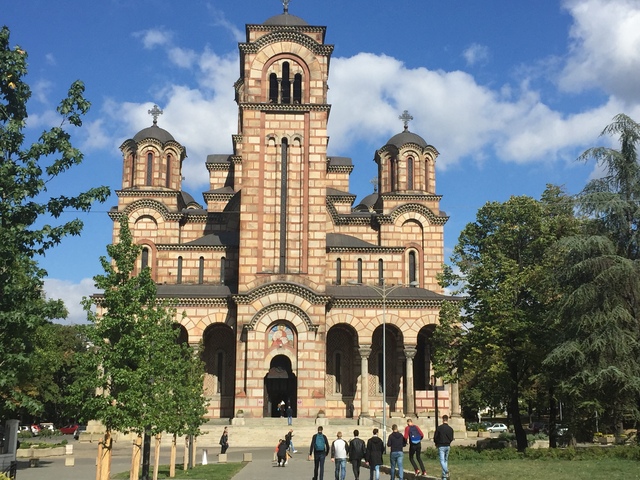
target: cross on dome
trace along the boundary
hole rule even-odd
[[[404,125],[404,131],[408,130],[408,122],[414,119],[413,118],[409,113],[408,110],[404,110],[404,112],[398,118],[403,121]]]
[[[288,6],[290,2],[290,0],[282,0],[283,5],[284,9],[284,13],[287,14],[288,12]]]
[[[153,118],[153,124],[156,125],[158,116],[163,114],[163,110],[159,109],[158,105],[154,105],[152,109],[148,110],[148,114],[150,114]]]

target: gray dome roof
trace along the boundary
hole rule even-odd
[[[418,145],[424,148],[428,146],[427,142],[423,138],[418,135],[411,132],[405,129],[404,131],[394,136],[387,141],[387,145],[393,145],[399,148],[409,143],[413,143]]]
[[[133,138],[134,141],[139,142],[144,139],[151,138],[158,140],[163,144],[169,141],[175,141],[174,137],[167,131],[159,127],[155,123],[150,127],[146,128],[138,132]]]
[[[262,25],[287,26],[307,26],[308,24],[306,21],[299,17],[287,13],[283,13],[272,17],[266,20]]]

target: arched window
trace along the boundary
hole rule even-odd
[[[357,262],[357,281],[358,283],[362,283],[363,281],[363,276],[362,267],[363,267],[362,263],[362,259],[358,259]]]
[[[392,158],[389,163],[389,173],[390,187],[390,191],[394,191],[397,189],[396,186],[396,160]]]
[[[150,151],[147,155],[146,176],[146,185],[152,185],[153,171],[153,155]]]
[[[409,157],[407,161],[407,189],[409,190],[413,190],[414,188],[414,161],[413,157]]]
[[[416,281],[417,281],[417,265],[416,252],[414,251],[410,251],[408,257],[408,267],[409,283]]]
[[[269,103],[278,103],[278,81],[276,73],[271,73],[269,76]]]
[[[170,189],[171,174],[171,170],[172,158],[171,154],[167,154],[166,167],[166,173],[165,186]]]
[[[284,62],[282,66],[281,92],[281,103],[286,104],[291,104],[291,89],[290,70],[290,66],[288,62]]]
[[[204,257],[200,257],[199,260],[198,280],[198,284],[203,284],[204,282]]]
[[[294,76],[293,93],[293,103],[299,104],[302,103],[302,75],[299,73]]]
[[[141,268],[142,270],[148,267],[149,267],[149,250],[147,247],[143,247],[141,254]]]
[[[183,257],[179,255],[178,259],[177,268],[177,283],[180,284],[182,283]]]
[[[384,263],[383,259],[379,259],[378,262],[378,284],[381,286],[385,285],[384,284]]]
[[[342,373],[341,375],[342,367],[342,356],[340,352],[336,352],[334,358],[335,372],[335,376],[334,393],[342,393]]]
[[[341,285],[341,262],[342,264],[341,258],[338,258],[336,261],[336,283],[337,285]]]
[[[220,282],[223,286],[225,284],[226,266],[226,257],[222,256],[220,262]]]

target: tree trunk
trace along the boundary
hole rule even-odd
[[[133,446],[132,458],[131,462],[130,473],[130,480],[138,480],[139,476],[140,461],[141,453],[142,437],[139,433],[135,439]]]
[[[183,459],[184,457],[183,465],[183,469],[185,472],[188,468],[189,460],[189,435],[185,435],[185,441],[184,452]]]
[[[154,467],[153,480],[158,480],[158,473],[160,457],[161,438],[162,438],[161,434],[157,434],[155,437],[154,458]]]
[[[554,388],[550,387],[548,392],[549,398],[549,423],[548,427],[549,431],[549,448],[557,448],[557,431],[556,427],[557,411],[557,402],[554,396]]]
[[[526,433],[523,427],[519,410],[518,394],[518,390],[516,388],[512,393],[510,404],[511,416],[512,416],[517,445],[517,450],[520,452],[524,452],[528,445]]]
[[[175,477],[176,467],[176,463],[177,441],[177,435],[173,434],[171,446],[170,459],[170,465],[169,475],[170,479]]]
[[[107,430],[99,443],[97,469],[96,480],[109,480],[110,478],[111,461],[112,451],[112,438],[109,430]]]

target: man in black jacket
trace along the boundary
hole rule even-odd
[[[354,437],[349,444],[349,459],[352,465],[353,470],[355,478],[355,480],[359,480],[361,461],[365,458],[366,448],[365,444],[363,440],[359,438],[359,430],[355,429],[353,433]]]
[[[313,480],[323,480],[324,476],[324,467],[325,459],[329,451],[329,445],[327,437],[323,433],[323,427],[318,425],[317,433],[312,438],[309,450],[309,460],[314,459],[314,471]]]
[[[454,433],[452,428],[448,424],[448,416],[443,414],[442,423],[436,430],[434,437],[434,441],[438,450],[440,463],[442,468],[442,480],[449,478],[448,460],[451,442],[454,440]]]
[[[373,436],[367,441],[365,459],[365,463],[370,467],[370,480],[374,480],[375,475],[375,480],[379,480],[380,476],[380,465],[382,465],[382,457],[385,452],[385,448],[383,440],[378,437],[378,428],[373,428]]]

